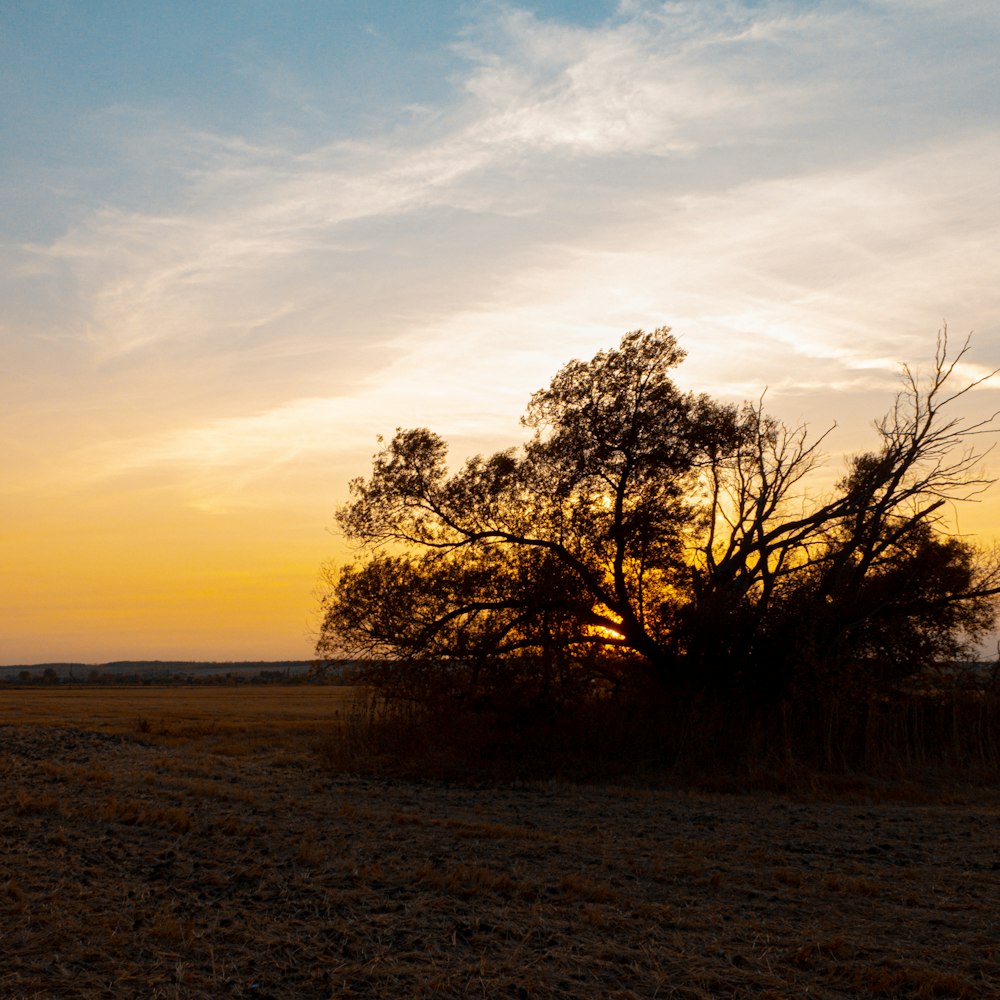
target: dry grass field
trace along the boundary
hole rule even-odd
[[[391,781],[335,773],[322,754],[322,735],[344,715],[348,689],[303,687],[116,689],[3,690],[0,700],[0,998],[614,997],[619,998],[1000,998],[1000,796],[971,791],[940,801],[857,783],[839,795],[786,796],[543,784],[479,787],[475,783]]]
[[[211,731],[269,736],[296,730],[315,732],[317,728],[338,720],[352,699],[352,689],[334,686],[287,686],[249,685],[238,686],[100,687],[85,685],[73,686],[19,688],[15,686],[0,687],[0,722],[75,727],[103,733],[115,733],[157,730],[160,735],[202,736]]]

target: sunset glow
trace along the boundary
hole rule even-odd
[[[920,0],[659,3],[645,0],[515,3],[78,4],[57,1],[0,5],[0,172],[0,387],[4,404],[0,459],[0,664],[127,659],[301,659],[312,652],[323,563],[350,558],[333,520],[351,477],[367,473],[379,433],[429,426],[450,442],[454,461],[525,439],[519,418],[529,397],[566,361],[616,344],[627,330],[670,325],[689,354],[677,381],[730,400],[761,398],[780,417],[830,434],[828,480],[836,478],[841,457],[865,447],[871,421],[891,405],[901,361],[927,366],[944,322],[958,345],[973,331],[966,382],[1000,366],[1000,63],[1000,10],[994,3]],[[956,514],[958,529],[993,540],[1000,513],[1000,487]],[[971,392],[962,411],[981,417],[1000,407],[1000,379]]]

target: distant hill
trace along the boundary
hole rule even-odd
[[[99,678],[114,679],[132,677],[145,680],[190,678],[195,679],[219,678],[229,676],[246,679],[263,676],[273,678],[277,675],[290,677],[304,677],[309,671],[312,661],[291,660],[287,661],[155,661],[119,661],[100,663],[59,662],[0,666],[0,681],[35,680],[45,677],[63,682],[68,680],[87,681]]]

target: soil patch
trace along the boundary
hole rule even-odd
[[[0,725],[0,997],[30,998],[639,997],[711,998],[1000,997],[1000,800],[959,804],[813,802],[770,796],[540,784],[502,787],[378,780],[332,774],[301,740],[246,740],[245,751],[206,736],[179,741],[147,733],[116,733],[43,725]]]

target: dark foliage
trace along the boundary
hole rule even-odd
[[[963,658],[992,627],[1000,577],[996,557],[948,530],[943,516],[950,502],[972,499],[988,486],[975,440],[992,429],[993,416],[977,421],[954,416],[955,404],[982,380],[954,388],[955,370],[969,344],[949,358],[946,332],[939,336],[932,373],[924,381],[904,366],[902,389],[887,415],[875,422],[875,447],[853,458],[832,493],[816,500],[808,489],[823,439],[809,440],[805,427],[787,427],[756,404],[728,405],[678,389],[669,375],[684,355],[668,329],[626,334],[618,348],[567,365],[530,401],[524,423],[535,433],[526,445],[448,469],[446,443],[427,429],[401,430],[376,454],[371,475],[351,482],[351,500],[337,513],[341,529],[361,546],[359,560],[341,569],[325,602],[319,657],[351,656],[368,665],[361,674],[388,703],[417,705],[433,716],[461,711],[514,731],[579,716],[604,702],[684,705],[705,717],[717,711],[770,719],[824,709],[848,694],[858,703],[893,696],[929,667]]]

